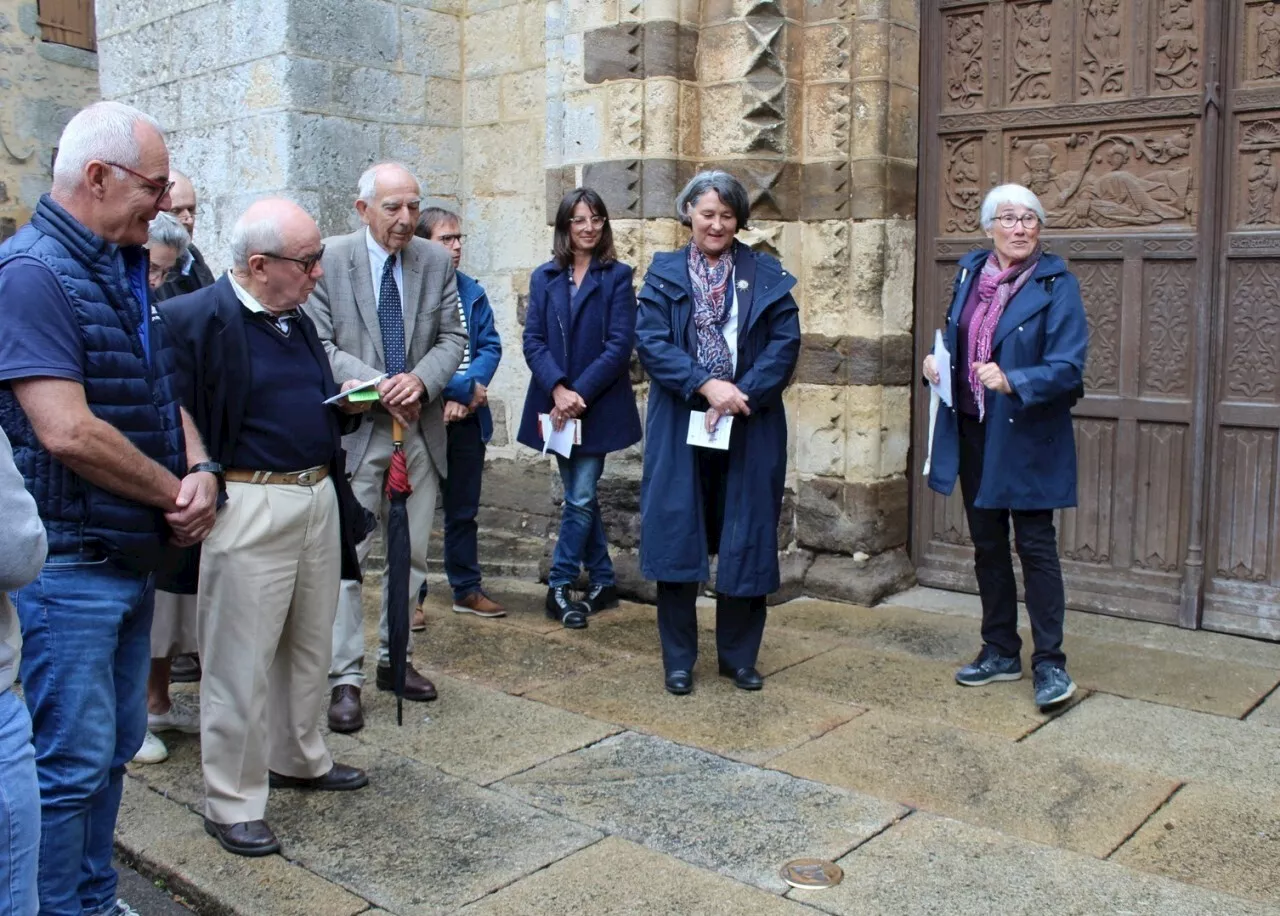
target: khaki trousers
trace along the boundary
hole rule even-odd
[[[427,574],[426,559],[439,485],[439,475],[417,430],[409,430],[404,443],[410,482],[414,490],[407,504],[412,551],[408,596],[411,610]],[[345,684],[363,687],[365,646],[362,587],[359,581],[343,581],[333,631],[333,654],[329,677],[330,688]],[[355,498],[379,518],[385,542],[385,526],[389,503],[384,494],[385,475],[392,455],[392,420],[387,414],[372,414],[367,421],[375,424],[362,462],[351,480]],[[387,579],[385,568],[382,574],[383,599],[380,615],[378,665],[389,665],[387,622]],[[363,568],[373,542],[372,534],[357,546],[358,559]],[[412,654],[413,644],[411,635],[408,652]]]
[[[197,652],[197,596],[172,593],[157,589],[155,593],[155,608],[151,632],[151,659],[171,659],[175,656]]]
[[[333,483],[327,478],[314,486],[227,483],[228,502],[203,546],[199,578],[198,631],[203,674],[201,689],[201,737],[207,817],[216,823],[227,824],[263,819],[268,795],[268,769],[288,776],[313,777],[325,774],[333,765],[318,726],[325,701],[331,630],[337,601],[341,562],[338,504]]]

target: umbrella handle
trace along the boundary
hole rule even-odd
[[[398,445],[402,445],[404,438],[404,429],[400,421],[393,419],[393,444]]]

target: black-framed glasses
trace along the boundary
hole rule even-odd
[[[115,162],[104,161],[105,165],[121,170],[139,179],[148,187],[157,191],[156,203],[158,207],[159,202],[171,190],[175,183],[171,180],[163,183],[155,180],[134,170]]]
[[[1019,215],[1010,213],[1002,214],[997,217],[997,220],[1004,229],[1013,229],[1019,222],[1025,229],[1032,229],[1038,226],[1040,221],[1038,215],[1032,211],[1028,211]]]
[[[276,260],[287,261],[294,263],[300,266],[304,274],[309,275],[321,260],[325,249],[323,244],[316,253],[306,258],[295,258],[268,252],[259,252],[262,256]]]
[[[460,242],[465,238],[465,234],[461,233],[442,234],[435,240],[445,245],[449,245],[456,242]]]

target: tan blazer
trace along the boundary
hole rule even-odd
[[[403,290],[408,371],[419,378],[426,387],[418,430],[440,475],[446,474],[446,435],[441,395],[460,364],[468,338],[459,317],[456,277],[450,254],[443,246],[414,237],[402,254]],[[365,381],[386,371],[383,344],[366,243],[366,229],[362,227],[355,232],[326,239],[322,264],[324,273],[304,309],[313,319],[339,385],[351,379]],[[374,425],[366,422],[343,440],[348,454],[348,471],[354,473],[363,461]]]

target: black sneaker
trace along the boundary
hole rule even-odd
[[[547,616],[552,619],[558,620],[564,627],[574,629],[587,627],[587,616],[590,612],[590,606],[585,602],[573,600],[569,597],[568,586],[563,585],[549,587],[545,603]]]
[[[616,585],[592,585],[585,597],[585,602],[590,609],[589,613],[594,614],[604,610],[616,608],[620,605]]]
[[[1015,681],[1023,677],[1020,656],[1006,657],[1001,655],[990,646],[984,645],[977,658],[971,663],[959,669],[955,675],[956,683],[966,686],[980,686],[999,681]]]
[[[1037,706],[1043,709],[1061,704],[1070,698],[1076,692],[1076,685],[1063,667],[1052,662],[1045,661],[1036,665],[1033,672],[1033,681]]]

